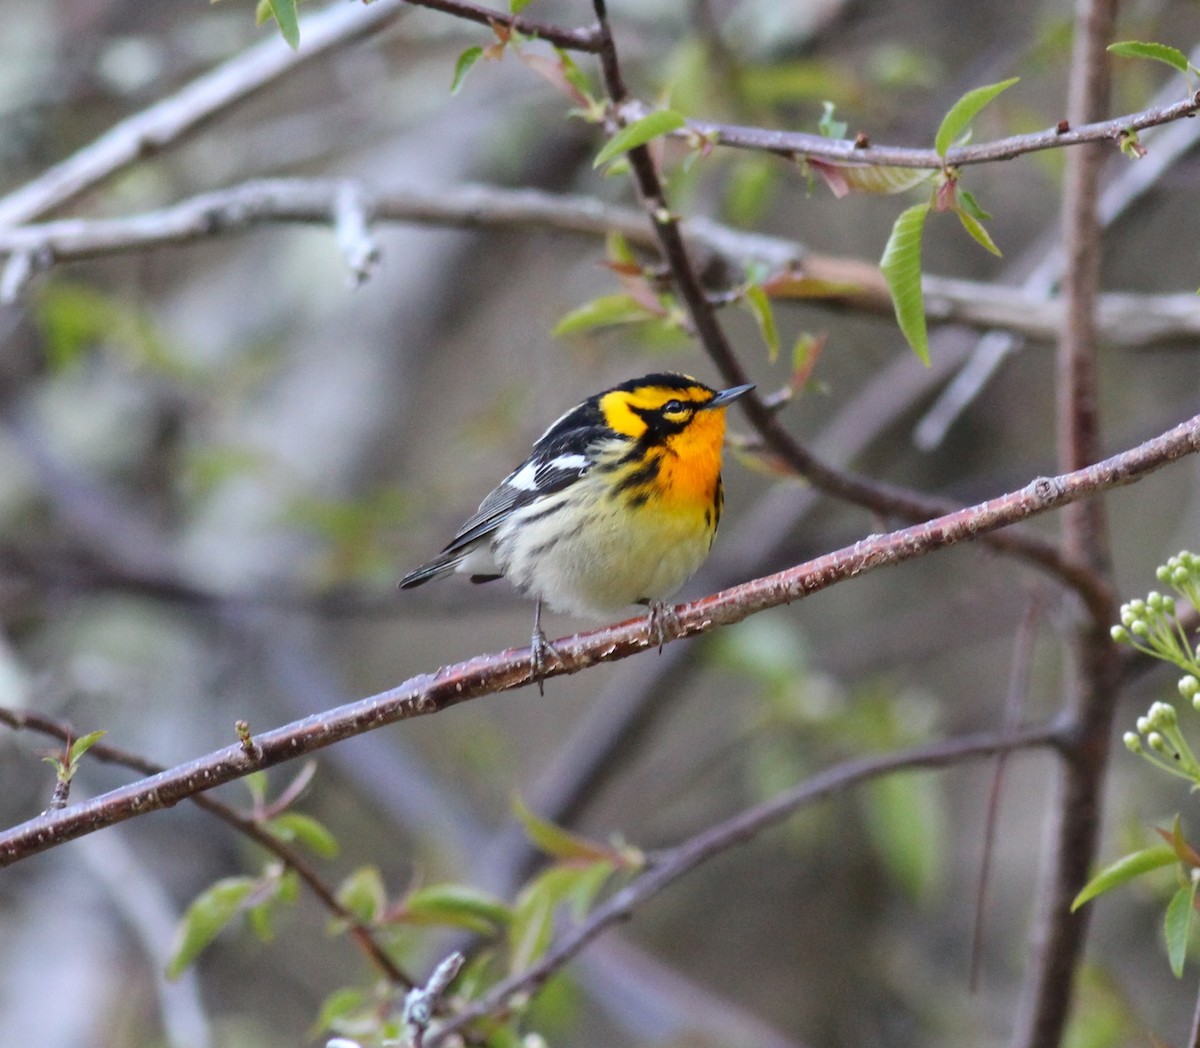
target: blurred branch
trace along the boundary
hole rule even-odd
[[[530,226],[599,237],[615,231],[637,246],[656,250],[659,246],[641,211],[602,203],[596,198],[482,186],[447,187],[432,191],[414,188],[373,191],[352,180],[260,179],[190,198],[166,208],[118,219],[67,219],[0,229],[0,254],[20,262],[19,280],[0,286],[0,302],[19,295],[33,275],[62,263],[171,245],[183,245],[268,224],[299,223],[338,228],[351,272],[369,274],[374,261],[369,226],[394,221],[473,229]],[[891,317],[894,308],[877,266],[862,261],[818,254],[791,240],[736,230],[701,217],[682,222],[684,241],[739,274],[753,262],[832,286],[828,303]],[[985,328],[1000,328],[1030,338],[1051,340],[1061,327],[1063,306],[1034,290],[928,275],[923,281],[928,319]],[[1156,295],[1109,293],[1100,297],[1100,325],[1106,345],[1136,347],[1200,336],[1200,301],[1194,294]]]
[[[1026,1048],[1054,1048],[1061,1043],[1073,997],[1073,985],[1082,957],[1089,917],[1072,912],[1072,901],[1086,881],[1095,859],[1099,839],[1101,804],[1113,720],[1123,669],[1109,630],[1118,610],[1111,596],[1107,606],[1089,607],[1083,619],[1071,625],[1064,716],[1071,737],[1051,807],[1051,856],[1039,889],[1032,931],[1032,957],[1014,1027],[1014,1044]],[[1097,209],[1103,149],[1089,145],[1067,155],[1062,210],[1062,232],[1065,254],[1063,292],[1066,308],[1057,354],[1056,399],[1058,461],[1060,469],[1076,470],[1097,460],[1102,447],[1096,350],[1096,308],[1101,260],[1101,227]],[[1093,118],[1108,105],[1110,62],[1104,48],[1114,34],[1118,0],[1076,0],[1069,89],[1069,119],[1079,123]],[[1067,507],[1063,515],[1063,551],[1073,562],[1085,564],[1101,578],[1111,579],[1111,558],[1105,501],[1097,499]]]
[[[35,818],[0,835],[0,866],[11,864],[85,834],[173,804],[258,769],[283,763],[366,731],[446,709],[461,702],[531,684],[530,650],[523,648],[478,657],[416,677],[387,691],[255,736],[259,751],[251,756],[236,744],[63,810]],[[792,603],[835,584],[888,565],[901,563],[1113,488],[1133,483],[1183,456],[1200,450],[1199,414],[1159,436],[1097,464],[1052,478],[1039,478],[1019,490],[900,531],[870,536],[845,549],[675,608],[676,620],[664,629],[666,641],[703,634],[766,609]],[[555,641],[560,660],[545,671],[546,678],[572,673],[602,662],[616,661],[658,646],[658,633],[644,617]]]
[[[301,20],[302,47],[294,52],[277,34],[251,47],[198,78],[176,93],[114,125],[97,139],[26,184],[0,199],[0,228],[31,221],[72,200],[120,170],[170,146],[214,116],[234,106],[316,58],[380,30],[408,9],[400,0],[374,0],[369,4],[338,4]]]
[[[188,799],[264,849],[294,871],[332,916],[346,923],[354,940],[364,951],[378,970],[394,984],[410,987],[414,984],[374,940],[371,930],[360,922],[355,915],[344,907],[308,862],[281,840],[262,827],[256,820],[203,793],[193,793]],[[36,712],[0,707],[0,722],[17,731],[30,731],[56,739],[68,745],[76,736],[71,726]],[[158,775],[168,771],[165,767],[129,751],[102,741],[93,744],[88,751],[89,758],[131,769],[145,775]]]
[[[515,995],[536,992],[550,976],[611,925],[628,917],[636,908],[709,859],[748,841],[798,810],[877,777],[906,769],[947,767],[977,757],[1058,745],[1058,729],[1052,726],[1011,733],[992,733],[964,736],[898,752],[847,761],[712,826],[676,846],[651,855],[649,868],[594,909],[585,920],[558,938],[536,964],[496,984],[485,995],[468,1005],[427,1039],[425,1048],[435,1048],[472,1022],[504,1009]]]

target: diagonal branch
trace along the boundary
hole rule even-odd
[[[459,664],[417,676],[390,690],[255,736],[256,750],[249,754],[237,744],[66,809],[39,816],[0,835],[0,867],[85,834],[176,803],[199,792],[329,746],[345,738],[397,722],[437,712],[464,701],[527,685],[532,681],[528,648],[475,657]],[[675,622],[665,625],[663,641],[699,635],[772,607],[790,603],[870,571],[910,560],[1135,481],[1200,448],[1200,414],[1159,436],[1094,465],[1056,477],[1036,479],[1024,488],[903,530],[870,537],[820,558],[675,608]],[[600,662],[615,661],[658,646],[659,634],[644,617],[554,642],[561,659],[544,673],[547,678],[577,672]]]
[[[303,46],[295,52],[277,35],[257,44],[196,79],[176,93],[118,123],[88,145],[0,200],[0,228],[34,220],[75,198],[127,166],[169,146],[216,115],[240,103],[314,59],[382,29],[408,9],[400,0],[376,0],[369,4],[338,4],[301,21]]]
[[[496,984],[483,996],[464,1008],[426,1041],[426,1048],[435,1048],[474,1021],[505,1009],[516,995],[534,993],[556,972],[608,927],[630,916],[633,910],[712,857],[753,839],[756,835],[799,810],[866,781],[904,769],[947,767],[968,759],[1058,744],[1058,728],[1045,727],[1010,733],[987,733],[937,742],[904,751],[846,761],[701,832],[677,846],[653,856],[651,867],[600,905],[584,921],[561,936],[534,965]]]

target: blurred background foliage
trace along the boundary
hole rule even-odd
[[[695,347],[638,326],[552,338],[555,324],[586,301],[621,291],[599,241],[543,230],[466,231],[379,225],[380,271],[354,288],[328,228],[272,228],[55,268],[0,314],[0,705],[35,708],[167,765],[230,743],[237,718],[263,730],[471,655],[527,642],[529,608],[503,586],[442,585],[399,595],[395,579],[430,554],[555,416],[602,386],[660,367],[716,378]],[[511,902],[538,863],[511,808],[512,796],[596,839],[663,847],[840,759],[1003,723],[1016,630],[1035,589],[1045,601],[1025,715],[1034,720],[1058,707],[1057,596],[1038,578],[979,548],[956,548],[759,616],[715,636],[510,695],[504,694],[330,748],[297,808],[331,828],[341,850],[315,862],[333,885],[373,865],[389,900],[417,887],[458,882]],[[557,978],[529,1020],[553,1045],[988,1045],[1005,1041],[1023,966],[1051,761],[1037,754],[1012,758],[1005,783],[978,994],[968,994],[969,947],[990,772],[984,764],[888,779],[825,803],[687,877]],[[367,962],[308,895],[278,913],[273,943],[228,931],[178,983],[161,979],[174,926],[190,900],[221,878],[258,875],[263,855],[210,816],[184,805],[23,862],[0,877],[0,1027],[8,1044],[104,1047],[304,1044],[331,992],[372,983]],[[944,110],[967,88],[1022,76],[976,123],[976,141],[1056,124],[1063,114],[1071,11],[1049,0],[969,4],[940,0],[610,0],[618,45],[633,92],[697,117],[815,131],[827,99],[847,126],[879,143],[928,145]],[[486,30],[416,9],[383,33],[313,63],[66,209],[87,217],[133,214],[259,175],[349,176],[386,190],[487,182],[633,203],[629,181],[592,170],[600,137],[519,61],[480,62],[451,98],[454,60]],[[0,19],[0,188],[11,188],[275,29],[253,26],[253,4],[134,0],[5,0]],[[809,387],[784,417],[806,442],[890,419],[853,464],[864,473],[972,502],[1054,471],[1053,357],[1044,343],[1016,354],[935,451],[917,452],[910,435],[932,393],[890,319],[793,302],[776,308],[785,348],[808,334],[828,339]],[[678,211],[795,239],[820,253],[876,261],[904,198],[833,197],[786,161],[721,148],[691,165],[669,161],[671,198]],[[1141,1044],[1145,1029],[1182,1029],[1191,992],[1168,978],[1156,929],[1159,898],[1129,893],[1100,905],[1073,1046]],[[886,526],[858,509],[824,501],[796,527],[771,525],[799,487],[741,454],[727,465],[728,515],[711,564],[684,596],[815,556]],[[1109,232],[1104,279],[1107,289],[1179,293],[1200,283],[1196,157],[1185,158]],[[1108,450],[1117,451],[1194,413],[1200,357],[1184,344],[1101,353]],[[1165,554],[1197,541],[1196,466],[1185,463],[1110,496],[1122,591],[1142,593]],[[1050,151],[964,173],[1005,253],[1017,256],[1056,223],[1062,155]],[[54,783],[35,736],[0,734],[0,816],[10,825],[44,809]],[[1113,850],[1177,803],[1133,761],[1118,756],[1109,796]],[[1200,8],[1190,0],[1140,0],[1125,7],[1126,37],[1187,46],[1200,35]],[[924,268],[948,276],[996,279],[1001,266],[940,215],[928,228]],[[786,385],[792,361],[769,359],[749,312],[723,314],[759,389]],[[404,926],[394,939],[399,961],[423,977],[452,940],[435,929]],[[1114,114],[1145,106],[1167,70],[1130,61],[1117,68]],[[75,798],[122,784],[130,774],[84,758]],[[589,4],[539,0],[525,14],[564,25],[590,22]],[[605,721],[632,704],[629,727],[604,749]],[[251,798],[240,784],[220,794],[243,808]],[[553,617],[552,637],[582,625]],[[272,796],[295,772],[271,772]]]

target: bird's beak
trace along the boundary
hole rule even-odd
[[[755,384],[746,384],[725,389],[717,393],[712,400],[703,405],[704,409],[723,407],[755,388]]]

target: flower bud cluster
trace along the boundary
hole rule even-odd
[[[1195,653],[1176,616],[1175,598],[1152,590],[1144,600],[1136,599],[1120,606],[1121,623],[1110,630],[1114,641],[1127,644],[1147,654],[1171,663],[1187,671],[1200,673]]]
[[[1155,701],[1146,713],[1137,719],[1137,732],[1126,732],[1123,737],[1124,744],[1130,751],[1143,757],[1161,769],[1187,780],[1194,785],[1200,785],[1200,765],[1180,728],[1177,710],[1171,704]],[[1200,680],[1190,675],[1180,681],[1179,690],[1197,706],[1196,696],[1200,691]]]
[[[1200,612],[1200,556],[1187,551],[1182,551],[1157,569],[1156,575],[1160,582],[1171,586],[1195,608]]]

